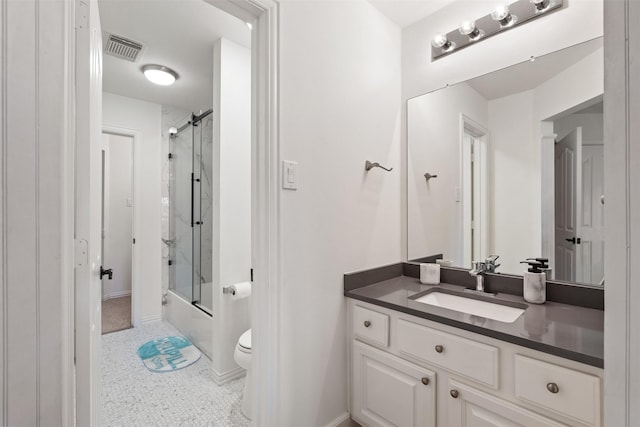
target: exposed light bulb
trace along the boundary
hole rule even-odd
[[[511,14],[508,5],[500,5],[494,9],[494,10],[491,14],[492,19],[496,21],[500,24],[501,28],[509,27],[513,25],[517,22],[517,17]]]
[[[436,48],[440,48],[445,52],[452,51],[455,47],[455,43],[452,42],[448,40],[446,35],[441,33],[437,33],[433,38],[431,42],[431,45]]]
[[[536,9],[536,13],[540,13],[544,12],[550,8],[550,6],[555,5],[555,3],[550,0],[530,0],[530,2],[534,5]]]
[[[477,27],[475,21],[467,20],[461,23],[458,29],[460,34],[468,36],[470,40],[474,41],[480,39],[485,33]]]

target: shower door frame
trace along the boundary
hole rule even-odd
[[[203,0],[208,3],[246,22],[252,23],[252,107],[252,264],[254,271],[254,288],[252,296],[253,351],[252,356],[253,382],[251,386],[254,396],[253,421],[255,425],[280,425],[281,411],[279,396],[282,382],[280,365],[282,324],[281,313],[282,282],[281,278],[282,242],[281,191],[279,187],[280,142],[279,125],[279,5],[277,0]],[[65,126],[66,140],[64,154],[65,162],[75,168],[63,176],[66,209],[75,214],[73,221],[83,220],[99,213],[100,207],[96,200],[76,199],[74,188],[83,187],[93,179],[88,168],[76,168],[79,163],[88,161],[84,157],[76,158],[75,147],[98,143],[88,132],[76,132],[76,126],[89,120],[90,115],[101,110],[101,96],[91,95],[90,84],[99,84],[100,75],[88,66],[93,58],[89,48],[94,46],[89,28],[89,13],[97,9],[97,1],[67,0],[65,4],[66,19],[65,42],[68,48],[69,71],[66,77],[68,98],[67,111],[79,113],[70,116]],[[97,272],[87,269],[86,274],[81,275],[76,281],[66,281],[62,292],[66,297],[62,309],[64,345],[61,351],[64,358],[62,391],[63,419],[77,425],[98,425],[100,420],[99,397],[101,368],[94,355],[101,352],[99,328],[91,328],[93,316],[83,308],[91,305],[90,292],[76,293],[76,289],[89,289]],[[96,235],[81,235],[71,236],[62,242],[64,258],[79,261],[76,256],[77,242],[92,245]],[[87,390],[89,395],[78,401],[76,390]],[[76,336],[77,326],[81,326],[82,337]]]
[[[177,289],[177,272],[170,272],[169,279],[169,290],[184,299],[188,299],[192,305],[206,314],[212,317],[212,308],[203,304],[201,300],[203,280],[202,269],[202,227],[203,223],[202,212],[202,128],[200,124],[214,112],[212,108],[198,115],[192,112],[190,118],[178,128],[176,133],[171,135],[170,143],[176,144],[176,140],[182,132],[190,130],[191,134],[190,161],[191,165],[190,172],[190,221],[191,231],[190,249],[191,269],[191,292],[188,297]],[[172,217],[169,221],[169,236],[173,243],[169,253],[169,259],[175,258],[170,266],[177,270],[178,266],[175,252],[177,243],[176,231],[172,229]],[[178,165],[172,162],[171,168],[173,177],[170,181],[169,189],[170,199],[173,191],[177,191],[177,173],[174,168]],[[196,128],[200,129],[198,141],[196,143]],[[172,205],[169,211],[171,217],[176,207]],[[169,146],[170,152],[176,152],[178,148]],[[196,198],[199,200],[196,209]],[[196,144],[199,144],[199,149],[196,149]],[[201,161],[196,162],[197,156]],[[174,282],[170,281],[173,276]],[[197,168],[201,169],[196,173]],[[198,188],[196,192],[196,182]],[[178,202],[174,198],[174,203]]]

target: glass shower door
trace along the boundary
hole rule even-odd
[[[170,250],[170,288],[192,303],[210,313],[212,305],[213,221],[213,188],[212,183],[213,159],[213,122],[210,111],[201,116],[195,117],[171,139],[171,173],[169,193],[170,197],[170,235],[173,241]]]
[[[194,124],[193,145],[194,149],[193,166],[195,183],[194,208],[195,222],[193,230],[193,251],[194,255],[193,274],[194,301],[201,307],[210,311],[213,303],[212,292],[212,264],[213,258],[212,249],[213,232],[212,197],[213,189],[211,180],[212,174],[213,153],[212,149],[213,131],[213,125],[212,116],[209,114]]]
[[[186,126],[171,139],[171,172],[169,192],[170,202],[170,233],[173,242],[170,249],[170,288],[187,300],[193,302],[193,234],[191,225],[193,152],[193,126]]]

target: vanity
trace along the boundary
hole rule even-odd
[[[470,295],[470,300],[514,308],[525,310],[515,318],[510,317],[494,320],[464,312],[467,307],[460,307],[460,311],[419,302],[426,294],[460,295],[469,283],[464,277],[467,271],[443,268],[443,277],[460,284],[421,285],[415,264],[405,263],[370,271],[345,275],[345,295],[348,299],[348,330],[351,366],[350,378],[351,414],[354,420],[365,426],[602,426],[603,342],[604,312],[597,307],[603,302],[587,287],[579,297],[583,306],[550,301],[543,305],[526,304],[520,295],[499,292],[490,297]],[[488,289],[513,285],[519,279],[488,275]],[[563,299],[564,285],[549,283],[550,291]]]
[[[604,272],[603,73],[603,50],[601,37],[407,100],[406,224],[407,262],[345,275],[344,294],[347,299],[350,372],[350,409],[352,418],[364,426],[432,426],[443,427],[485,426],[603,426],[604,331]],[[546,304],[528,304],[523,298],[522,261],[534,258],[545,259]],[[427,285],[420,283],[419,263],[440,263],[440,285]],[[471,267],[482,263],[491,260],[490,275]],[[467,292],[466,288],[482,289],[481,273],[487,293]]]
[[[439,427],[490,426],[603,426],[604,328],[604,216],[603,51],[601,37],[465,81],[443,87],[407,100],[406,224],[407,262],[345,275],[344,294],[347,299],[350,372],[350,409],[352,418],[364,426]],[[527,304],[523,298],[523,260],[544,260],[546,283],[546,304]],[[440,263],[440,285],[424,285],[420,281],[419,263]],[[490,274],[473,267],[491,265]],[[468,287],[489,292],[466,292]]]

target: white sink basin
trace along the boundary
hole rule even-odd
[[[460,312],[508,323],[514,322],[525,310],[521,308],[513,307],[501,304],[488,302],[436,291],[427,294],[415,299],[416,302],[444,308]]]

